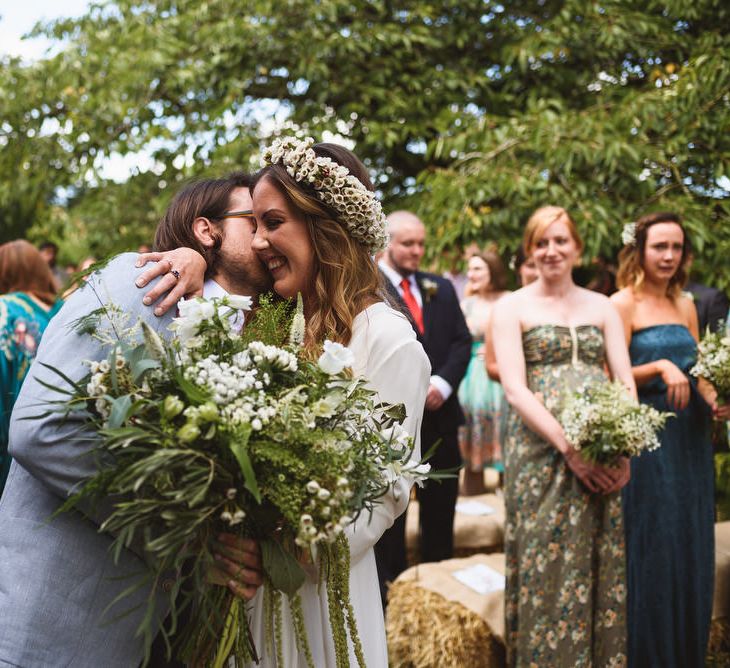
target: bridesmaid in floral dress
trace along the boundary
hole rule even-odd
[[[505,295],[506,277],[504,268],[498,255],[491,251],[473,254],[468,261],[465,297],[460,304],[472,337],[472,352],[465,376],[459,387],[458,396],[465,418],[465,424],[459,430],[459,447],[465,463],[462,493],[468,495],[485,493],[483,470],[487,465],[503,471],[501,437],[504,396],[501,385],[487,376],[485,364],[485,335],[492,310],[497,300]]]
[[[503,298],[495,307],[493,330],[500,376],[511,408],[505,442],[506,564],[506,641],[509,666],[625,666],[626,656],[624,542],[620,490],[628,481],[629,463],[622,459],[617,469],[588,464],[569,444],[557,419],[563,395],[586,384],[606,381],[605,365],[635,395],[635,388],[619,315],[605,296],[577,287],[571,273],[583,247],[574,223],[564,209],[550,206],[538,209],[528,221],[524,238],[524,250],[533,257],[539,274],[537,281]]]

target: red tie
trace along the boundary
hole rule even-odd
[[[405,278],[399,283],[403,291],[403,299],[409,310],[420,334],[424,335],[424,327],[422,310],[412,292],[409,280]]]

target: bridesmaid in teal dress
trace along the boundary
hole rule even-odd
[[[462,494],[468,495],[485,493],[483,470],[487,466],[503,471],[501,439],[503,427],[504,394],[501,385],[487,376],[485,361],[485,338],[492,309],[497,300],[505,295],[506,275],[500,257],[490,250],[470,256],[468,263],[465,297],[460,304],[472,337],[472,351],[466,373],[458,389],[458,398],[465,416],[465,423],[459,430],[459,446],[464,463]]]
[[[536,264],[539,276],[535,282],[501,299],[494,309],[493,328],[499,374],[511,408],[505,442],[506,570],[505,616],[508,666],[546,666],[617,667],[626,665],[626,598],[624,538],[620,489],[628,481],[629,463],[623,458],[616,469],[589,464],[569,445],[558,419],[563,396],[589,383],[607,382],[605,367],[634,394],[635,388],[619,315],[605,296],[575,286],[571,272],[583,247],[573,222],[562,207],[542,207],[528,221],[523,245]]]
[[[34,356],[43,331],[60,304],[56,301],[54,279],[46,262],[32,244],[21,239],[0,245],[0,493],[3,488],[10,465],[10,458],[7,453],[8,443],[8,428],[13,405]]]
[[[649,214],[625,229],[618,275],[619,291],[612,298],[622,316],[640,400],[661,410],[675,412],[660,436],[662,447],[631,461],[631,481],[624,491],[624,513],[627,545],[629,665],[634,668],[687,668],[704,665],[712,610],[714,563],[714,484],[712,443],[710,436],[711,418],[728,419],[730,407],[717,407],[715,390],[704,380],[696,382],[687,373],[695,362],[698,333],[697,315],[692,300],[681,291],[686,281],[690,255],[689,244],[680,217],[671,213]]]

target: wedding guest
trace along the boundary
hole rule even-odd
[[[40,339],[49,321],[60,306],[56,296],[56,285],[48,265],[38,250],[26,240],[15,240],[0,245],[0,494],[4,486],[10,466],[11,459],[8,453],[8,431],[12,409],[28,370],[37,350]]]
[[[366,168],[350,150],[331,144],[311,145],[311,141],[284,137],[264,153],[267,166],[258,174],[253,189],[253,207],[257,225],[253,246],[272,274],[274,291],[289,300],[302,293],[306,322],[305,344],[314,354],[320,351],[325,338],[348,345],[355,355],[354,373],[367,378],[384,402],[404,403],[407,415],[404,427],[415,439],[414,459],[420,456],[418,430],[424,405],[428,406],[429,362],[406,317],[382,301],[383,286],[372,255],[386,239],[385,221]],[[411,486],[401,477],[391,492],[347,529],[351,553],[350,596],[367,666],[388,666],[382,605],[373,546],[407,506]],[[337,663],[328,618],[327,591],[314,576],[299,589],[304,611],[304,622],[316,666],[333,666]],[[251,622],[255,645],[264,653],[263,662],[265,666],[278,665],[264,633],[264,597],[258,593],[253,602]],[[295,629],[285,599],[281,637],[284,665],[303,666],[306,658],[298,652]],[[330,173],[340,165],[349,177],[344,187],[326,180],[317,187],[305,178],[307,173]],[[149,256],[154,259],[187,257],[192,264],[197,261],[187,253]],[[189,284],[181,279],[181,291],[190,292],[199,288],[199,280]],[[353,646],[348,642],[351,665],[355,665]],[[153,290],[153,299],[161,292]]]
[[[539,274],[534,260],[531,256],[527,254],[521,245],[515,254],[513,261],[513,270],[517,273],[519,287],[523,287],[537,280]]]
[[[533,258],[526,255],[521,245],[510,262],[510,267],[517,275],[517,282],[520,287],[523,287],[538,279],[538,275]],[[490,379],[499,383],[499,372],[494,348],[491,318],[487,325],[485,339],[485,365],[487,373]],[[510,408],[507,404],[506,409]]]
[[[484,468],[488,466],[503,471],[501,439],[503,392],[500,384],[490,379],[486,373],[485,360],[485,337],[491,337],[487,328],[495,302],[506,294],[506,272],[499,256],[493,250],[471,255],[467,267],[465,297],[460,304],[473,340],[471,357],[464,377],[459,387],[458,398],[465,416],[465,425],[459,428],[459,446],[465,465],[463,471],[463,495],[485,494],[484,477]]]
[[[418,270],[425,253],[426,231],[421,219],[407,211],[395,211],[388,216],[389,243],[378,266],[387,279],[386,284],[392,296],[411,317],[412,326],[431,363],[431,373],[420,432],[423,452],[435,449],[429,461],[435,471],[459,467],[458,427],[465,422],[456,393],[470,359],[471,337],[451,283],[443,277]],[[459,480],[455,477],[439,481],[428,481],[418,490],[420,535],[420,562],[441,561],[453,557],[453,527]],[[406,565],[405,536],[405,517],[400,517],[384,535],[376,547],[380,582],[383,592],[387,583],[393,581]]]
[[[628,481],[628,462],[622,459],[616,469],[588,463],[570,444],[557,417],[564,395],[589,384],[606,382],[605,367],[632,392],[636,392],[618,313],[605,296],[580,288],[573,282],[572,271],[584,246],[574,223],[564,208],[549,206],[536,210],[526,224],[524,250],[535,262],[539,279],[501,299],[494,308],[493,329],[500,377],[511,408],[505,443],[506,646],[508,666],[621,666],[625,660],[625,570],[620,488]]]
[[[70,295],[82,285],[84,281],[88,280],[89,274],[85,273],[80,276],[74,276],[79,272],[87,272],[92,265],[96,264],[98,260],[92,256],[88,256],[79,263],[77,267],[73,267],[70,275],[74,277],[70,284],[63,294],[63,300],[67,299]]]
[[[42,257],[46,262],[51,272],[55,282],[55,291],[58,292],[64,285],[68,277],[68,273],[57,266],[58,245],[50,241],[45,241],[39,244],[38,249]]]
[[[480,248],[475,242],[471,242],[461,251],[458,246],[454,246],[447,250],[442,254],[447,257],[448,268],[442,275],[452,283],[458,299],[461,303],[465,295],[465,289],[468,281],[466,273],[463,269],[463,264],[468,261],[471,256],[480,252]]]
[[[713,331],[720,331],[727,322],[730,303],[726,294],[721,290],[692,281],[688,281],[685,288],[692,296],[697,311],[699,332],[701,337],[708,328]]]
[[[680,217],[672,212],[648,214],[624,229],[617,280],[620,290],[611,298],[621,314],[640,400],[658,409],[675,413],[660,435],[661,447],[631,461],[631,481],[624,491],[624,519],[626,530],[628,585],[628,628],[629,666],[635,668],[704,666],[712,609],[714,562],[713,458],[710,431],[712,413],[721,420],[730,417],[730,407],[717,407],[713,389],[705,382],[696,383],[688,373],[695,361],[698,332],[697,313],[691,299],[682,293],[690,260],[690,242]]]

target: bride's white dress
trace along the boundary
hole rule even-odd
[[[353,322],[353,334],[349,347],[355,355],[354,373],[369,379],[369,384],[385,402],[404,403],[407,411],[404,427],[417,440],[413,458],[420,458],[419,432],[430,373],[430,363],[407,318],[380,301],[359,313]],[[373,547],[382,534],[406,508],[410,490],[408,484],[401,479],[390,493],[376,507],[372,515],[363,514],[348,532],[351,550],[350,592],[367,668],[386,668],[388,664],[383,614]],[[307,632],[315,666],[324,668],[335,665],[335,653],[329,626],[326,587],[313,580],[306,582],[300,590]],[[266,668],[276,666],[276,660],[265,648],[263,593],[261,589],[251,603],[251,627],[257,650],[262,658],[259,665]],[[284,666],[290,668],[306,666],[305,658],[299,654],[286,600],[284,601],[282,642]],[[350,664],[357,665],[350,645]]]

